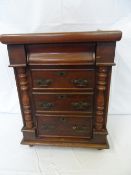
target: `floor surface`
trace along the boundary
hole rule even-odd
[[[32,147],[20,145],[21,138],[22,140],[22,135],[20,131],[22,127],[21,115],[11,114],[0,114],[0,175],[131,175],[131,115],[110,115],[108,118],[108,128],[109,134],[108,138],[110,146],[110,149],[106,150],[101,150],[82,148],[73,148],[46,146],[36,146]]]

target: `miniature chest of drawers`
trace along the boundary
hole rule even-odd
[[[112,65],[114,65],[115,48],[116,42],[121,39],[122,32],[118,31],[98,31],[94,32],[55,33],[37,34],[27,34],[5,35],[1,35],[0,39],[2,43],[7,44],[10,62],[10,66],[14,68],[15,75],[23,121],[23,129],[22,127],[23,137],[22,144],[35,145],[52,145],[71,146],[90,147],[100,149],[108,148],[106,122],[107,124],[107,118],[109,95],[111,73]]]

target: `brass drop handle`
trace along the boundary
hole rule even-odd
[[[54,125],[44,124],[42,127],[43,130],[52,130],[56,127]]]
[[[36,79],[36,84],[41,87],[46,87],[50,85],[53,81],[52,79],[38,79],[37,81]]]
[[[47,102],[41,102],[40,104],[39,102],[39,107],[40,107],[44,109],[50,109],[55,105],[53,103]]]
[[[79,110],[85,110],[89,107],[89,103],[85,102],[75,102],[71,104],[74,109]]]
[[[86,126],[79,126],[75,125],[71,128],[76,132],[84,132],[88,131],[88,127]]]
[[[76,86],[80,87],[84,87],[88,85],[88,80],[84,79],[75,79],[71,81],[73,82],[72,83]]]

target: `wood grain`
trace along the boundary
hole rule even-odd
[[[107,121],[109,96],[111,73],[112,66],[116,64],[114,62],[116,42],[120,40],[122,35],[122,31],[98,31],[94,32],[45,33],[33,34],[22,34],[0,35],[0,42],[7,44],[10,62],[10,66],[14,68],[21,109],[23,120],[23,129],[22,127],[23,137],[22,144],[35,145],[52,145],[80,147],[88,147],[100,149],[109,148],[107,137],[108,133],[106,127]]]
[[[121,31],[96,31],[92,32],[76,32],[58,33],[41,33],[23,34],[11,34],[1,35],[0,37],[0,41],[5,44],[26,44],[43,43],[60,43],[77,42],[86,42],[111,41],[117,41],[121,39],[122,33]]]

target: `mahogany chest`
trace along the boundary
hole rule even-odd
[[[23,121],[23,129],[22,127],[23,137],[22,144],[35,145],[52,145],[71,146],[90,147],[100,149],[109,148],[107,140],[107,128],[106,130],[109,95],[111,72],[112,66],[114,65],[114,61],[116,41],[120,40],[122,35],[121,31],[98,31],[94,32],[81,32],[63,33],[27,34],[5,35],[1,35],[0,39],[2,43],[7,44],[10,62],[10,66],[14,68],[15,75]]]

